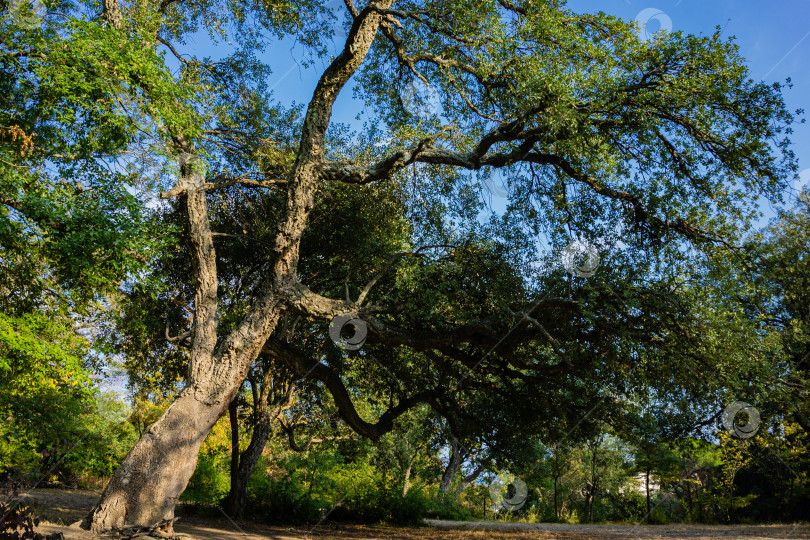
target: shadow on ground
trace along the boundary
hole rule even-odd
[[[745,538],[751,540],[810,539],[810,525],[750,525],[728,526],[674,525],[660,526],[537,524],[522,524],[498,522],[457,522],[429,520],[429,527],[395,527],[323,524],[316,527],[310,526],[287,527],[266,525],[249,521],[234,523],[225,517],[219,518],[195,516],[182,516],[175,525],[175,531],[199,540],[239,539],[244,540],[296,540],[308,538],[365,539],[373,538],[422,540],[491,539],[556,539],[565,540],[632,539],[709,540]],[[43,520],[39,531],[45,533],[62,532],[67,540],[91,540],[94,536],[71,525],[85,516],[101,494],[96,491],[38,489],[23,495]]]

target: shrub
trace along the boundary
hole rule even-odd
[[[646,495],[631,491],[627,493],[610,498],[608,507],[606,510],[605,516],[607,521],[635,522],[644,521],[647,513],[646,506]],[[656,501],[652,501],[653,507]]]
[[[247,513],[269,521],[277,521],[289,523],[297,523],[317,521],[326,510],[321,509],[317,495],[312,493],[310,486],[300,480],[294,473],[290,473],[284,470],[279,474],[273,476],[269,475],[261,464],[255,468],[248,485]]]
[[[429,499],[421,489],[412,489],[403,498],[400,487],[387,486],[369,482],[356,486],[350,494],[338,506],[330,517],[335,520],[368,523],[387,523],[401,525],[421,524],[427,513],[430,505]]]
[[[181,500],[208,503],[216,503],[226,496],[230,487],[230,477],[226,462],[214,456],[201,453],[196,470],[189,481],[187,488],[181,496]]]
[[[403,498],[400,486],[386,484],[380,475],[375,473],[365,464],[360,463],[338,466],[339,458],[324,458],[316,469],[320,474],[314,478],[312,469],[308,475],[295,459],[285,463],[283,468],[276,468],[270,473],[260,463],[249,481],[247,513],[266,520],[297,523],[318,521],[325,516],[330,520],[369,523],[413,524],[421,523],[430,505],[430,497],[415,486]]]
[[[460,502],[450,494],[440,493],[431,500],[426,516],[435,519],[462,521],[472,520],[474,516],[472,509],[468,506]]]
[[[60,533],[51,534],[46,536],[40,533],[35,532],[35,528],[39,523],[39,519],[33,516],[29,507],[13,500],[5,503],[0,503],[0,539],[29,540],[63,540],[64,536]]]

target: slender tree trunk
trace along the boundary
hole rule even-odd
[[[238,472],[240,460],[239,441],[238,410],[238,396],[231,403],[228,408],[231,431],[231,453],[230,476],[230,493],[226,501],[226,509],[232,506],[231,500],[231,495],[239,491],[238,485],[239,479]]]
[[[451,445],[451,450],[448,464],[444,471],[439,488],[440,493],[447,493],[450,489],[453,480],[462,463],[463,459],[459,447],[458,440],[452,435],[450,439]]]
[[[268,367],[263,381],[261,394],[256,393],[257,404],[256,409],[257,418],[249,445],[240,455],[234,481],[232,481],[230,492],[226,500],[227,504],[226,510],[234,519],[242,519],[246,508],[249,480],[263,452],[267,442],[272,432],[274,422],[282,412],[293,403],[293,386],[290,382],[284,390],[284,394],[277,397],[271,406],[268,402],[271,391],[271,371]]]
[[[692,514],[694,510],[693,505],[693,500],[691,487],[691,483],[687,482],[686,485],[686,494],[687,504],[689,509],[689,513]]]
[[[729,518],[729,522],[732,523],[736,521],[735,501],[734,492],[734,479],[733,476],[731,480],[730,491],[730,505]]]
[[[402,497],[405,497],[407,495],[410,485],[410,478],[414,461],[415,461],[416,455],[415,455],[409,460],[404,476],[404,481],[402,493]]]
[[[554,498],[554,505],[555,519],[559,521],[558,502],[558,477],[554,477],[553,485],[554,493],[553,492]]]
[[[648,467],[646,470],[646,483],[645,481],[646,487],[646,520],[649,521],[651,508],[650,493],[650,482],[649,484],[650,476],[650,471]]]
[[[240,455],[236,479],[231,486],[231,491],[227,499],[228,503],[227,512],[236,519],[243,517],[246,506],[249,480],[261,456],[272,431],[273,423],[277,415],[262,414],[254,428],[249,447]]]
[[[585,501],[585,519],[589,521],[590,512],[592,497],[592,492],[590,487],[588,487],[587,490]]]

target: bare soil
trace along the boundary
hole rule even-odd
[[[175,531],[189,536],[196,540],[238,539],[245,540],[298,540],[308,538],[333,538],[346,540],[383,538],[390,539],[428,540],[485,539],[557,539],[572,540],[613,539],[726,540],[740,538],[755,540],[798,539],[810,539],[810,525],[748,525],[726,526],[682,525],[649,526],[645,525],[578,525],[556,524],[523,524],[503,522],[459,522],[428,520],[428,527],[398,527],[327,524],[289,527],[267,525],[250,521],[235,523],[224,515],[220,518],[183,516],[175,524]],[[94,535],[77,528],[77,522],[84,517],[99,497],[100,492],[63,489],[36,489],[23,496],[42,518],[39,531],[45,533],[62,532],[67,540],[92,540]]]

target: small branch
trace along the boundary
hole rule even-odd
[[[165,339],[170,342],[181,342],[186,339],[190,337],[193,331],[190,329],[176,336],[170,336],[169,329],[169,324],[167,320],[165,328]]]
[[[158,35],[156,37],[157,41],[166,46],[179,61],[186,65],[198,65],[200,62],[187,60],[183,58],[181,54],[174,48],[172,44]]]
[[[370,281],[359,295],[356,304],[361,305],[370,291],[385,275],[400,258],[407,256],[421,256],[421,251],[428,249],[438,248],[442,247],[447,248],[455,248],[455,245],[440,244],[436,245],[424,246],[413,252],[400,252],[391,257],[381,271]]]

